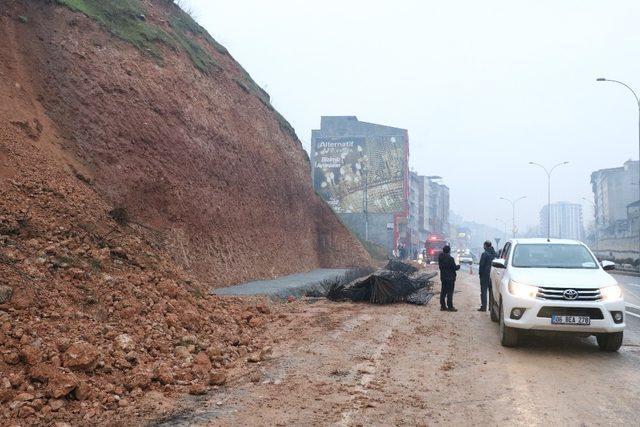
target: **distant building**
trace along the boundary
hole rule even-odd
[[[410,176],[409,209],[409,231],[412,238],[412,245],[417,245],[419,251],[423,248],[424,243],[431,234],[436,234],[440,236],[455,238],[451,234],[451,227],[449,217],[450,213],[449,206],[449,187],[435,181],[440,178],[419,175],[411,171]]]
[[[633,236],[637,236],[640,229],[640,200],[627,205],[627,216],[629,227],[629,234]]]
[[[591,174],[591,181],[596,209],[595,215],[597,229],[605,230],[609,233],[614,233],[628,226],[627,219],[627,207],[634,202],[638,201],[639,188],[638,187],[638,161],[634,161],[628,160],[623,166],[615,168],[603,169],[596,171]]]
[[[628,160],[621,167],[598,170],[592,173],[591,182],[594,195],[595,209],[594,249],[597,248],[598,256],[626,263],[638,262],[640,255],[640,208],[638,179],[639,175],[639,161]]]
[[[450,237],[450,226],[449,222],[450,206],[450,193],[449,189],[446,185],[439,183],[434,179],[429,179],[429,228],[432,233],[439,234],[446,237]]]
[[[540,212],[540,234],[545,237],[547,236],[547,226],[549,217],[548,213],[550,207],[550,234],[552,238],[557,238],[578,240],[582,240],[584,234],[583,227],[582,206],[578,204],[563,202],[557,202],[543,207]]]
[[[422,177],[418,175],[414,172],[410,172],[409,177],[408,217],[408,233],[412,248],[418,248],[423,237],[420,228],[420,210],[424,211],[424,202],[421,203],[421,197],[424,197],[424,189]]]
[[[459,227],[451,226],[455,231],[450,234],[452,234],[450,238],[451,243],[458,249],[463,250],[471,250],[472,248],[471,243],[473,238],[471,229],[467,227],[457,226]]]
[[[386,247],[389,253],[400,243],[409,244],[412,238],[409,229],[409,177],[408,162],[409,148],[408,131],[404,129],[359,121],[356,116],[322,116],[320,129],[312,130],[311,155],[312,176],[315,190],[329,204],[342,220],[359,238],[368,240]]]
[[[430,232],[429,211],[430,213],[430,180],[426,177],[411,171],[410,176],[409,211],[409,227],[412,237],[412,244],[417,245],[420,251]]]
[[[505,233],[502,224],[499,228],[478,223],[471,221],[466,221],[462,218],[458,216],[458,221],[455,221],[451,227],[456,227],[458,232],[458,239],[460,239],[460,233],[465,233],[464,238],[467,238],[467,248],[473,252],[477,260],[483,251],[483,243],[488,240],[494,243],[496,251],[497,250],[503,247],[505,242],[510,236]],[[457,245],[462,245],[459,241]],[[451,215],[452,219],[455,215]]]

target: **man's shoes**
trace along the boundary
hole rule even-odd
[[[441,307],[440,311],[450,311],[445,307]]]
[[[481,312],[485,312],[486,311],[486,307],[480,307],[477,311]]]
[[[456,308],[453,307],[446,309],[451,312],[457,312],[458,310]]]

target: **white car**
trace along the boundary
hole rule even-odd
[[[519,334],[524,330],[554,331],[595,335],[600,349],[606,351],[617,351],[622,343],[625,324],[625,306],[621,289],[614,278],[605,271],[613,269],[616,265],[604,260],[601,265],[586,245],[577,241],[553,239],[513,239],[506,243],[500,257],[492,261],[491,278],[490,306],[491,320],[499,322],[501,345],[510,347],[517,346]]]
[[[469,253],[462,253],[458,255],[458,264],[473,264],[473,256]]]

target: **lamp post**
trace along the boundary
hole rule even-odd
[[[547,216],[547,241],[550,241],[550,233],[551,211],[550,204],[551,196],[550,198],[551,190],[551,174],[557,167],[568,164],[570,162],[562,162],[557,164],[550,169],[548,169],[542,165],[534,162],[529,162],[530,165],[538,166],[544,170],[547,175],[548,179],[548,193]]]
[[[613,80],[601,77],[596,79],[599,82],[609,82],[618,84],[623,86],[627,88],[633,95],[635,99],[638,109],[638,140],[639,160],[640,164],[640,99],[637,94],[630,86],[623,82],[617,80]],[[639,167],[638,188],[640,192],[640,165]],[[638,242],[640,246],[640,230],[639,232],[639,237]],[[640,259],[640,250],[638,255]]]
[[[504,200],[508,202],[512,205],[512,227],[513,238],[516,238],[516,234],[515,215],[515,206],[517,202],[521,200],[526,198],[526,196],[523,196],[519,198],[514,200],[508,199],[509,198],[500,197],[500,200]]]
[[[369,241],[369,234],[368,211],[368,157],[365,155],[363,158],[362,175],[364,180],[363,195],[363,207],[365,235],[365,241]]]
[[[594,219],[595,237],[594,235],[595,243],[595,248],[596,258],[598,255],[599,244],[598,237],[598,220],[596,208],[596,204],[592,201],[584,197],[581,198],[581,199],[588,202],[593,206],[594,212]]]
[[[507,222],[501,219],[497,218],[495,220],[503,224],[504,228],[504,238],[506,241],[507,237]]]
[[[503,238],[506,242],[507,238],[507,222],[498,218],[495,219],[495,220],[503,224],[504,228],[503,234]],[[497,250],[500,251],[499,247],[500,245],[501,238],[497,237],[495,237],[496,247]]]

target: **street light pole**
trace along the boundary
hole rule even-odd
[[[547,216],[547,241],[550,241],[550,233],[551,211],[550,203],[551,199],[550,195],[551,193],[551,174],[557,167],[568,164],[570,162],[563,162],[559,163],[554,166],[549,170],[542,165],[534,162],[529,162],[530,165],[534,165],[539,167],[543,169],[547,175],[548,179],[548,193]]]
[[[598,226],[597,211],[596,204],[592,201],[584,197],[581,198],[581,199],[588,202],[593,206],[594,212],[594,219],[595,237],[594,235],[595,241],[595,248],[596,258],[598,255],[599,248],[598,231]]]
[[[515,214],[515,206],[517,202],[521,200],[526,198],[526,196],[523,196],[519,198],[514,200],[508,199],[509,198],[500,197],[500,200],[504,200],[508,202],[512,205],[512,230],[513,238],[516,238]]]
[[[368,170],[366,164],[363,169],[364,186],[363,193],[363,204],[365,232],[365,241],[369,241],[369,235],[368,212]]]
[[[640,192],[640,99],[637,94],[630,86],[623,82],[616,80],[612,80],[601,77],[596,79],[599,82],[609,82],[618,84],[623,86],[627,88],[633,95],[636,101],[638,109],[638,140],[639,168],[638,187]],[[639,234],[638,244],[640,245],[640,229]],[[640,250],[638,254],[640,260]],[[639,201],[640,199],[640,194],[639,195]]]
[[[503,224],[504,228],[504,238],[506,241],[507,237],[507,222],[498,218],[496,218],[496,222],[497,221]]]

